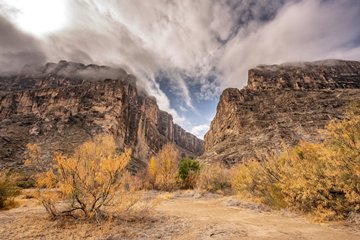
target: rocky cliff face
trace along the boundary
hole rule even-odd
[[[211,124],[210,130],[205,136],[205,152],[201,159],[211,161],[222,161],[230,165],[252,159],[262,160],[270,153],[279,153],[289,146],[293,146],[302,140],[317,142],[322,140],[321,130],[332,119],[341,117],[347,104],[351,102],[360,102],[360,62],[332,60],[307,63],[287,64],[268,66],[262,66],[249,70],[249,77],[247,86],[243,89],[227,89],[222,93],[215,117]]]
[[[0,77],[0,166],[21,164],[26,143],[35,143],[41,146],[44,152],[44,158],[50,158],[55,151],[70,152],[81,143],[100,133],[108,133],[114,136],[119,148],[131,147],[133,151],[134,163],[136,168],[144,164],[150,155],[156,153],[165,144],[171,142],[175,143],[184,155],[200,155],[203,151],[203,142],[174,123],[171,115],[159,109],[154,98],[150,97],[136,87],[136,79],[121,69],[112,69],[104,66],[86,65],[62,61],[57,64],[50,63],[36,69],[32,68],[24,69],[21,74],[4,76]]]

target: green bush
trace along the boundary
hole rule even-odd
[[[36,186],[35,179],[35,174],[37,174],[33,171],[28,169],[24,170],[15,170],[14,173],[17,177],[16,178],[16,184],[19,188],[24,189],[28,189],[33,188]]]
[[[181,181],[181,184],[183,188],[194,188],[200,169],[200,165],[198,161],[197,160],[189,159],[183,159],[180,163],[178,173],[179,177]]]

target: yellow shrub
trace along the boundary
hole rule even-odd
[[[155,189],[156,187],[157,170],[157,166],[156,159],[153,155],[153,157],[151,157],[149,162],[146,176],[145,183],[145,187],[148,189]]]
[[[199,176],[198,176],[196,185],[198,189],[204,190],[212,192],[221,192],[230,188],[230,171],[221,165],[219,164],[213,164],[209,165],[205,165],[201,166]]]
[[[335,180],[336,189],[333,190],[344,194],[346,201],[352,206],[346,211],[355,211],[360,212],[360,104],[350,106],[345,118],[343,120],[333,121],[327,126],[326,134],[327,138],[325,142],[324,147],[330,151],[329,157],[330,161],[327,164],[327,170],[326,174],[330,177]]]
[[[232,179],[231,180],[234,191],[246,197],[252,197],[256,200],[260,202],[271,206],[275,208],[282,208],[286,206],[286,202],[284,201],[284,197],[281,191],[279,184],[279,180],[280,178],[278,168],[279,170],[278,162],[271,159],[266,162],[261,163],[256,161],[251,161],[245,164],[240,165],[236,167],[233,171]]]
[[[160,199],[154,198],[154,196],[143,190],[143,175],[132,175],[128,172],[125,172],[121,180],[121,183],[116,198],[114,199],[115,211],[117,213],[123,214],[135,213],[144,215],[155,207],[159,202],[160,204]]]
[[[26,145],[26,149],[25,156],[26,154],[25,166],[30,166],[32,169],[33,170],[37,172],[45,171],[46,167],[46,166],[42,161],[41,157],[42,153],[41,152],[41,148],[36,144],[32,144],[30,143]]]
[[[13,175],[6,171],[1,171],[0,174],[0,209],[8,209],[14,206],[15,205],[14,198],[15,197],[20,194],[20,190],[16,185],[16,176]]]
[[[291,208],[307,213],[311,213],[320,216],[320,215],[329,216],[334,215],[333,212],[337,207],[336,197],[331,191],[334,180],[330,176],[326,175],[326,165],[329,160],[327,157],[327,153],[321,144],[315,144],[302,142],[287,154],[280,157],[284,164],[282,166],[281,173],[282,177],[280,182],[281,190],[285,197],[285,200]]]
[[[53,216],[61,214],[77,215],[81,215],[85,217],[98,217],[101,212],[101,208],[112,201],[116,192],[119,188],[122,175],[131,157],[131,150],[127,150],[121,154],[117,154],[115,142],[111,136],[102,135],[97,137],[94,140],[83,143],[79,148],[75,150],[74,154],[68,157],[58,153],[54,157],[54,164],[50,170],[37,175],[38,197],[42,202],[46,210]],[[55,203],[60,199],[68,199],[70,200],[66,207],[61,211],[56,208]]]
[[[295,148],[291,149],[274,160],[269,160],[262,163],[255,162],[251,162],[239,167],[235,172],[232,180],[232,184],[235,190],[239,193],[254,197],[265,203],[275,207],[283,207],[287,206],[292,209],[313,215],[319,220],[333,220],[344,219],[352,213],[360,213],[360,111],[358,106],[354,106],[348,111],[344,119],[340,120],[332,121],[326,128],[325,134],[326,138],[323,143],[318,144],[303,142],[299,143]]]
[[[177,173],[178,169],[179,153],[176,147],[172,144],[165,144],[158,154],[150,159],[148,167],[147,176],[147,184],[149,188],[168,191],[173,190],[177,187]]]

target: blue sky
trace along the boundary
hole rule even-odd
[[[208,129],[209,128],[209,124],[215,115],[215,110],[219,99],[220,91],[220,87],[218,86],[214,89],[211,90],[211,94],[206,96],[200,95],[202,84],[197,84],[191,85],[189,88],[190,92],[189,93],[192,100],[192,107],[187,106],[183,98],[182,94],[178,94],[177,90],[171,88],[171,80],[167,77],[160,73],[156,78],[156,80],[159,84],[160,89],[164,92],[169,99],[170,103],[170,107],[176,111],[183,119],[181,125],[189,131],[193,133],[202,138]],[[217,81],[216,76],[211,75],[205,77],[207,82],[211,82],[216,83]],[[192,76],[183,76],[183,78],[187,79],[187,82],[192,82]]]
[[[215,113],[220,94],[225,88],[232,87],[242,88],[247,84],[247,70],[260,64],[271,64],[336,58],[343,59],[360,60],[360,1],[356,0],[183,0],[50,0],[0,0],[0,71],[15,71],[24,65],[58,61],[63,59],[87,64],[92,63],[123,68],[137,77],[139,87],[155,97],[160,108],[172,114],[175,122],[202,138],[208,127]]]

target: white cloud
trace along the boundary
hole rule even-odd
[[[196,94],[196,95],[199,100],[212,100],[219,96],[221,93],[220,87],[220,83],[216,80],[212,81],[205,81],[202,83],[201,83],[199,91]]]
[[[184,112],[188,112],[188,109],[181,105],[179,105],[179,107],[180,111]]]
[[[274,20],[262,26],[249,26],[250,30],[246,31],[251,33],[244,35],[241,30],[224,48],[218,67],[222,71],[224,80],[222,83],[222,87],[243,87],[246,83],[248,69],[256,66],[260,64],[271,64],[292,61],[305,61],[339,57],[346,58],[360,59],[360,55],[354,54],[354,50],[349,44],[355,40],[359,41],[360,35],[360,4],[350,4],[356,1],[316,1],[304,0],[297,3],[289,4],[282,8],[277,15]]]
[[[203,139],[205,134],[209,129],[209,125],[205,124],[201,124],[203,125],[194,126],[191,130],[190,132],[196,136],[201,139]]]
[[[187,122],[182,115],[171,108],[169,98],[161,89],[155,78],[160,71],[169,77],[169,87],[177,96],[181,96],[183,107],[196,111],[193,96],[200,100],[214,99],[225,87],[243,87],[246,83],[248,69],[259,64],[270,64],[291,61],[312,60],[326,58],[360,59],[360,5],[357,0],[340,0],[334,1],[312,0],[275,0],[271,1],[245,0],[213,0],[203,1],[183,0],[179,1],[167,0],[154,0],[150,1],[136,0],[63,0],[67,5],[67,25],[57,32],[45,35],[38,39],[24,34],[14,28],[11,41],[0,40],[0,70],[27,63],[33,60],[40,62],[46,59],[50,61],[66,60],[125,67],[127,71],[134,73],[139,80],[138,84],[150,94],[155,96],[160,108],[171,113],[176,123],[183,124]],[[11,16],[16,13],[16,9],[0,3],[0,15],[8,21],[14,20]],[[9,36],[8,31],[12,26],[0,25],[1,36]],[[192,94],[195,86],[200,86],[195,94]],[[215,81],[207,77],[216,74]],[[29,42],[28,47],[23,42]]]

